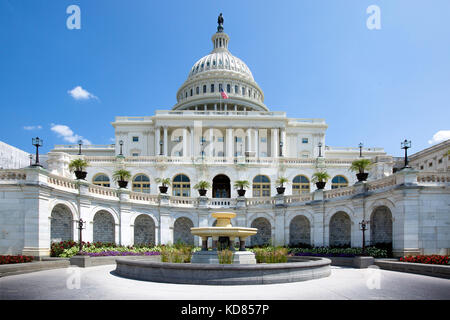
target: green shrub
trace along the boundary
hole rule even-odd
[[[233,262],[233,258],[234,254],[233,251],[232,251],[228,249],[223,249],[225,250],[220,250],[217,252],[220,265],[221,264],[232,264]]]
[[[283,263],[287,262],[288,254],[288,249],[283,247],[279,247],[267,246],[268,247],[261,248],[257,248],[249,249],[249,251],[252,251],[255,255],[255,256],[257,263]]]

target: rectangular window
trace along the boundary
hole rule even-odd
[[[196,87],[196,93],[198,96],[199,92],[199,87]]]
[[[443,159],[439,159],[438,163],[439,162],[440,165],[442,163]]]
[[[237,94],[238,92],[238,87],[236,84],[234,92]]]
[[[133,136],[132,139],[133,142],[138,142],[139,141],[139,137],[137,136]]]
[[[218,137],[217,140],[219,142],[224,142],[224,138],[222,137]]]
[[[429,167],[432,167],[432,162],[430,162],[429,165]]]
[[[302,138],[302,142],[303,144],[307,144],[308,142],[308,138]]]
[[[135,157],[139,156],[139,153],[132,153],[132,156]]]
[[[235,137],[235,142],[242,142],[242,138],[240,137]]]
[[[203,93],[206,93],[206,88],[207,88],[205,84],[203,87]]]
[[[421,167],[420,165],[420,169],[423,170],[424,168],[423,164]]]
[[[215,87],[214,89],[214,84],[211,84],[211,93],[214,93]]]
[[[230,93],[231,92],[231,88],[230,84],[227,84],[227,93]]]
[[[223,91],[222,90],[222,84],[219,84],[219,92]]]
[[[242,87],[242,95],[245,95],[245,87]]]
[[[267,138],[266,137],[262,137],[261,140],[262,143],[266,143],[267,142]]]

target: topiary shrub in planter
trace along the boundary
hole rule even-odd
[[[238,195],[241,197],[245,196],[245,192],[246,192],[245,188],[249,188],[250,186],[250,182],[246,180],[236,180],[234,184],[234,188],[237,189]]]
[[[371,160],[367,159],[360,159],[353,161],[349,169],[355,172],[359,172],[356,175],[359,182],[363,181],[367,181],[368,173],[365,172],[365,170],[369,170],[371,168],[372,164]]]
[[[330,175],[325,171],[317,171],[319,172],[315,172],[312,176],[312,182],[315,182],[316,184],[317,189],[319,189],[320,190],[325,188],[326,183],[330,177]]]
[[[83,159],[74,159],[70,161],[69,166],[69,170],[75,174],[77,180],[83,179],[83,181],[86,177],[88,172],[84,171],[87,166],[89,165],[88,162]]]
[[[211,186],[209,182],[202,180],[203,181],[199,181],[194,187],[194,189],[198,190],[200,196],[205,196],[207,192],[207,188],[208,190]]]
[[[167,193],[168,187],[169,185],[170,187],[171,182],[170,178],[157,178],[155,181],[162,184],[163,185],[159,186],[160,193],[165,194]]]
[[[131,177],[131,175],[130,171],[123,169],[118,169],[120,170],[116,170],[113,174],[113,178],[118,184],[120,188],[126,188],[128,183],[128,181]]]

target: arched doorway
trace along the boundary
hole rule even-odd
[[[251,245],[254,246],[263,246],[261,245],[271,244],[271,226],[270,222],[265,218],[261,217],[256,219],[251,223],[251,227],[253,228],[257,228],[258,229],[257,234],[251,237]]]
[[[195,226],[194,225],[190,218],[185,217],[181,217],[175,220],[174,227],[173,235],[174,239],[174,244],[181,242],[189,245],[193,245],[194,243],[194,237],[191,232],[191,228]]]
[[[289,226],[289,244],[293,246],[304,245],[311,245],[311,230],[309,221],[304,215],[299,215],[292,219]]]
[[[155,245],[155,224],[152,218],[145,214],[141,214],[135,219],[134,226],[134,245],[143,244],[150,244]]]
[[[333,215],[330,221],[329,226],[329,240],[330,246],[335,247],[351,247],[351,222],[350,218],[347,213],[343,212],[344,211],[339,211]]]
[[[113,216],[109,212],[105,211],[100,211],[95,214],[93,221],[93,241],[96,242],[111,243],[115,243],[115,222]]]
[[[226,175],[220,174],[213,178],[213,187],[212,194],[213,198],[229,198],[231,197],[231,193],[230,180]]]
[[[371,245],[387,245],[392,244],[392,214],[389,208],[385,206],[378,206],[373,212],[370,219]]]
[[[58,242],[62,241],[73,240],[73,229],[72,214],[70,210],[67,206],[61,204],[57,204],[53,209],[51,213],[50,234],[51,242]]]

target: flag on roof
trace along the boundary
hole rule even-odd
[[[223,87],[220,91],[222,92],[220,92],[223,99],[228,99],[229,98],[225,92],[224,93]]]

